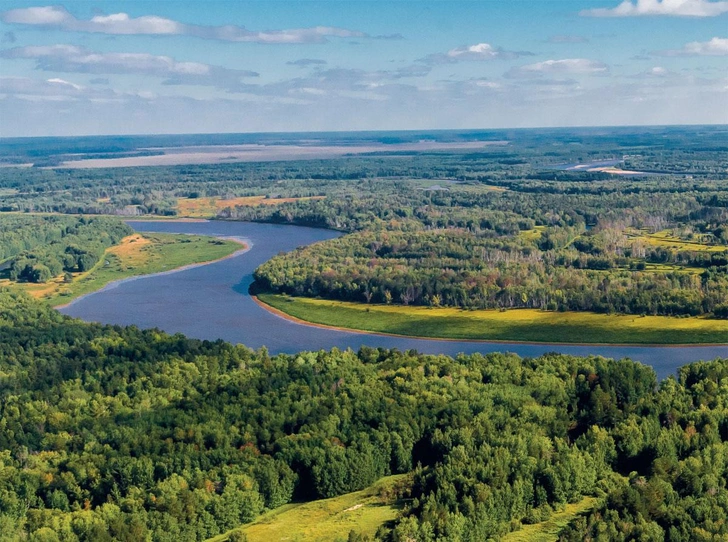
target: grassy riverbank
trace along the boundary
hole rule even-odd
[[[205,236],[151,233],[129,235],[121,243],[108,249],[98,263],[88,272],[72,274],[70,282],[66,282],[62,276],[43,284],[15,283],[8,281],[0,281],[0,285],[24,290],[34,297],[55,306],[61,306],[81,296],[100,289],[109,283],[120,279],[172,270],[188,265],[213,261],[230,255],[241,248],[241,244],[235,241],[218,239]]]
[[[252,523],[237,529],[245,534],[248,542],[275,542],[285,540],[296,541],[313,540],[321,542],[346,540],[351,530],[372,537],[381,525],[396,518],[399,508],[396,504],[392,504],[380,496],[399,481],[404,479],[406,475],[396,475],[383,478],[371,486],[361,491],[345,494],[338,497],[304,503],[288,504],[275,509],[263,515]],[[211,539],[207,542],[218,542],[227,540],[229,533]]]
[[[527,309],[510,310],[503,312],[495,310],[468,311],[452,308],[436,308],[389,305],[371,305],[315,299],[290,297],[272,294],[259,294],[259,300],[290,317],[312,323],[341,328],[406,336],[447,339],[562,343],[627,344],[663,344],[667,345],[728,343],[728,321],[704,318],[677,318],[658,316],[610,315],[581,312],[551,312]]]

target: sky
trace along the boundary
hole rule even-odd
[[[76,1],[57,4],[3,0],[0,10],[0,137],[116,134],[459,129],[609,125],[728,124],[728,0],[458,0],[220,1]]]

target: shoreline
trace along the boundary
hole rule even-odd
[[[106,216],[114,216],[119,218],[124,222],[134,221],[155,222],[162,222],[166,223],[170,222],[187,223],[202,223],[209,222],[211,219],[188,217],[165,218],[161,216],[151,215],[141,215],[138,217],[121,217],[118,215],[103,215]]]
[[[310,322],[291,315],[264,302],[251,293],[251,297],[258,306],[272,314],[287,321],[302,325],[337,331],[368,335],[376,335],[388,337],[405,338],[421,340],[474,343],[493,344],[512,344],[538,346],[578,346],[587,347],[591,346],[610,347],[674,348],[728,347],[728,343],[689,343],[685,344],[675,343],[591,343],[565,342],[542,342],[511,340],[485,339],[451,338],[406,335],[376,331],[370,331]]]
[[[234,242],[244,247],[228,255],[212,260],[188,264],[172,269],[147,274],[135,275],[111,281],[97,290],[83,294],[76,298],[66,303],[59,305],[54,305],[50,308],[57,310],[64,309],[87,297],[114,287],[126,282],[139,279],[171,274],[202,266],[211,264],[226,260],[243,254],[249,251],[252,247],[252,243],[247,242],[242,239],[237,237],[209,236],[215,238]]]

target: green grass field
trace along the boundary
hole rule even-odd
[[[296,542],[324,542],[346,540],[350,531],[373,536],[381,525],[395,519],[400,507],[384,502],[379,492],[403,479],[407,475],[396,475],[383,478],[364,490],[329,499],[321,500],[300,504],[288,504],[268,512],[253,522],[237,529],[246,534],[248,542],[277,542],[281,541]],[[227,540],[230,532],[211,539],[207,542],[221,542]]]
[[[711,252],[723,252],[728,251],[728,247],[721,245],[706,244],[698,240],[688,241],[675,236],[669,229],[654,233],[638,230],[627,230],[627,237],[632,241],[641,241],[648,245],[682,251]]]
[[[700,317],[688,318],[676,318],[660,316],[610,315],[582,312],[550,312],[531,309],[469,311],[453,308],[406,307],[397,305],[371,305],[268,294],[259,294],[260,301],[292,317],[313,323],[355,330],[371,331],[406,336],[452,339],[562,343],[627,344],[728,344],[728,321]]]
[[[70,283],[65,283],[62,276],[47,283],[41,284],[15,283],[8,281],[0,281],[0,285],[23,290],[36,298],[55,306],[66,304],[76,298],[100,289],[108,283],[130,277],[166,271],[192,264],[212,261],[229,255],[242,248],[237,242],[196,235],[187,235],[147,233],[143,235],[135,234],[124,238],[120,244],[109,248],[94,268],[87,272],[74,274]]]
[[[545,226],[537,226],[530,230],[523,230],[519,232],[518,236],[522,239],[530,242],[534,242],[540,239],[543,232],[545,230]]]
[[[579,515],[592,509],[597,502],[597,498],[587,497],[576,503],[567,504],[563,510],[556,512],[546,521],[530,525],[523,526],[520,530],[510,533],[503,538],[503,542],[555,542],[558,538],[558,533]]]

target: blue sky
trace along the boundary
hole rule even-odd
[[[728,0],[539,0],[421,1],[415,0],[327,1],[183,2],[78,1],[56,4],[4,1],[0,15],[0,136],[220,132],[470,128],[599,125],[728,123]]]

